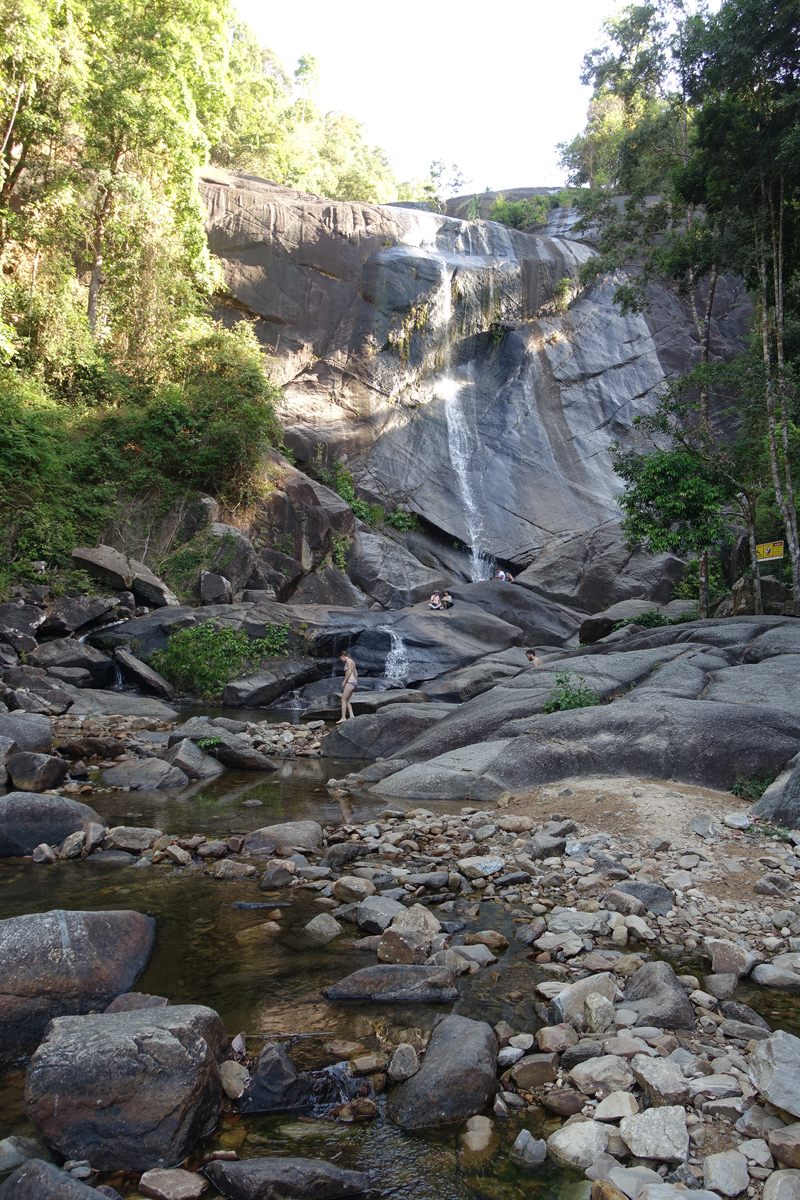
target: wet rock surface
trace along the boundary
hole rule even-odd
[[[391,1098],[387,1111],[390,1120],[405,1129],[424,1129],[463,1120],[483,1110],[494,1093],[496,1085],[497,1040],[489,1024],[451,1015],[444,1019],[435,1029],[420,1071],[404,1083]]]

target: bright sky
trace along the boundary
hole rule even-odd
[[[292,72],[301,53],[319,58],[322,75],[317,101],[324,109],[339,108],[365,123],[369,140],[386,150],[400,179],[425,177],[434,158],[458,164],[467,180],[463,191],[562,184],[565,179],[557,164],[556,143],[569,140],[584,127],[590,89],[581,87],[579,76],[584,53],[601,42],[601,21],[616,8],[615,0],[507,0],[497,5],[455,0],[351,0],[346,6],[326,0],[304,0],[304,4],[264,4],[262,0],[236,0],[237,6],[262,43],[272,48]]]

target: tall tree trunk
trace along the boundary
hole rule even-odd
[[[709,558],[708,551],[704,550],[699,557],[699,596],[700,618],[707,619],[709,615]]]
[[[789,545],[793,584],[793,598],[800,601],[800,545],[790,449],[789,420],[789,398],[785,368],[784,345],[784,288],[783,284],[784,200],[784,182],[782,174],[779,183],[778,208],[777,219],[771,190],[769,194],[770,207],[774,297],[775,305],[775,337],[777,385],[780,409],[781,452],[787,514],[785,521],[787,541]]]
[[[748,531],[749,549],[753,586],[754,606],[754,615],[763,615],[763,606],[760,575],[760,567],[756,551],[755,498],[747,495],[744,506]]]
[[[90,332],[94,335],[96,326],[98,298],[102,276],[104,232],[109,202],[109,190],[105,189],[96,206],[93,233],[93,252],[92,271],[89,290],[87,314]]]
[[[760,317],[761,339],[765,373],[765,392],[770,466],[777,504],[783,521],[790,556],[793,585],[793,598],[800,601],[800,547],[796,510],[793,505],[790,511],[781,471],[781,461],[785,469],[789,467],[788,482],[791,483],[791,465],[787,460],[785,452],[779,455],[777,431],[778,421],[776,410],[775,385],[769,319],[769,299],[766,258],[766,249],[762,239],[758,248],[758,270],[761,312]],[[783,397],[781,423],[788,419],[786,397]]]

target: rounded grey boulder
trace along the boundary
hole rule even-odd
[[[13,791],[0,798],[0,857],[30,855],[41,842],[58,846],[71,834],[80,830],[87,831],[90,824],[95,823],[105,826],[105,821],[91,807],[64,796],[39,794],[35,792]]]
[[[34,1049],[51,1018],[104,1007],[117,996],[130,990],[149,959],[155,935],[155,919],[131,910],[85,913],[56,910],[45,913],[25,915],[0,921],[0,1060],[9,1060]]]

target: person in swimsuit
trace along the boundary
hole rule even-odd
[[[526,652],[526,656],[530,664],[537,667],[543,665],[543,661],[537,655],[535,649],[528,649]]]
[[[356,665],[347,652],[343,651],[339,656],[345,667],[345,674],[342,689],[341,712],[341,718],[336,724],[344,723],[347,717],[355,717],[351,702],[352,696],[357,687],[358,678]]]

